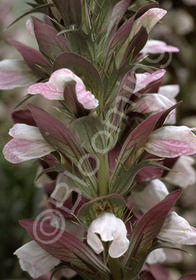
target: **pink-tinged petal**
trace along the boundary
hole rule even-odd
[[[191,130],[191,129],[185,126],[178,126],[180,127],[172,126],[168,126],[166,127],[162,127],[152,132],[145,146],[146,151],[157,156],[161,157],[165,157],[174,158],[183,155],[191,155],[195,153],[196,153],[196,136]]]
[[[167,11],[163,9],[157,8],[153,8],[149,10],[139,19],[139,24],[143,23],[142,24],[142,26],[146,28],[147,32],[149,33],[156,24],[166,15]]]
[[[75,276],[77,275],[76,271],[73,271],[75,270],[68,268],[66,268],[62,270],[61,274],[64,278],[65,276],[65,279],[71,279]]]
[[[196,172],[194,168],[193,167],[193,163],[194,165],[195,161],[192,157],[188,156],[181,156],[176,162],[171,170],[164,179],[168,182],[175,185],[182,187],[180,188],[185,188],[196,183]]]
[[[9,134],[9,135],[13,137],[15,139],[10,140],[5,146],[3,150],[4,157],[10,162],[15,163],[19,163],[28,160],[41,157],[46,155],[55,150],[47,143],[43,138],[38,128],[33,126],[28,125],[21,123],[17,123],[10,129]]]
[[[161,239],[165,241],[178,244],[189,245],[195,245],[196,243],[196,228],[192,227],[184,218],[180,216],[175,212],[171,212],[165,221],[165,222],[161,231],[158,236]]]
[[[50,100],[63,100],[63,91],[59,91],[54,85],[49,82],[45,82],[47,83],[38,83],[33,85],[28,88],[28,93],[33,95],[36,94],[40,94],[44,97]]]
[[[3,152],[5,159],[14,164],[23,162],[29,160],[39,158],[44,156],[47,155],[53,151],[54,151],[54,149],[44,141],[37,142],[33,142],[28,140],[20,139],[15,138],[15,139],[10,140],[5,146],[3,150]]]
[[[143,27],[144,27],[148,33],[152,30],[152,29],[157,23],[159,21],[164,17],[167,12],[168,11],[158,8],[151,8],[140,17],[136,20],[133,26],[131,34],[131,37],[135,37],[133,36],[138,33],[142,26]]]
[[[95,99],[95,97],[91,92],[86,90],[85,86],[82,80],[70,70],[65,68],[64,69],[60,69],[55,71],[52,75],[49,81],[52,84],[60,91],[58,92],[62,92],[62,97],[66,84],[71,82],[75,82],[76,84],[75,88],[76,92],[76,96],[78,100],[83,106],[86,109],[93,109],[97,107],[99,103],[97,99]]]
[[[48,82],[35,84],[28,88],[28,93],[31,94],[40,94],[44,96],[46,98],[52,100],[63,100],[64,98],[64,91],[66,86],[70,83],[75,83],[76,95],[78,101],[82,104],[84,108],[89,109],[93,109],[97,107],[99,103],[98,102],[98,101],[91,92],[86,90],[85,86],[82,80],[70,70],[65,68],[62,68],[53,72]]]
[[[179,52],[179,49],[173,46],[167,45],[165,42],[157,40],[148,40],[145,46],[142,50],[141,53],[150,53],[155,54],[169,52]]]
[[[138,150],[138,151],[145,148],[146,143],[150,137],[150,136],[153,132],[153,131],[156,127],[158,128],[162,126],[167,116],[177,105],[176,103],[175,105],[168,109],[169,110],[159,112],[155,114],[151,115],[142,122],[132,131],[131,132],[126,139],[126,140],[122,147],[118,160],[120,162],[127,160],[127,164],[128,163],[128,159],[132,153],[132,149]]]
[[[173,106],[175,103],[171,101],[171,100],[164,96],[159,94],[143,94],[141,98],[139,99],[134,103],[133,102],[132,108],[134,111],[145,114],[146,113],[157,113],[157,112],[165,110]],[[165,122],[166,123],[174,124],[176,120],[176,117],[175,110],[172,110],[166,119]]]
[[[158,70],[152,73],[147,72],[143,73],[136,74],[136,83],[135,87],[134,92],[135,93],[139,91],[147,86],[151,83],[160,79],[164,76],[166,71],[164,70]]]
[[[44,96],[46,98],[52,100],[63,100],[64,98],[63,96],[65,87],[67,83],[78,81],[76,82],[80,82],[83,84],[82,80],[79,79],[71,70],[64,68],[65,69],[60,69],[52,73],[52,74],[48,82],[44,83],[40,83],[33,85],[32,86],[28,88],[28,93],[31,94],[40,94]]]
[[[9,135],[13,137],[14,138],[27,140],[32,141],[43,141],[43,138],[38,128],[33,126],[28,125],[21,123],[16,123],[9,131]]]
[[[60,260],[50,255],[38,245],[35,241],[30,241],[32,242],[27,243],[18,249],[16,250],[14,254],[19,258],[19,262],[22,269],[23,270],[28,272],[32,278],[37,278],[50,271],[51,270],[60,263]]]
[[[179,85],[164,85],[166,86],[161,86],[158,91],[158,93],[168,98],[173,101],[175,101],[175,97],[177,96],[180,90],[180,89]]]
[[[50,76],[49,82],[50,82],[61,91],[64,91],[64,89],[67,83],[73,82],[82,84],[84,87],[84,84],[82,80],[70,70],[66,68],[61,68],[63,69],[59,69],[52,73],[51,78]]]
[[[78,101],[82,104],[85,109],[95,109],[99,104],[98,100],[95,97],[90,91],[86,91],[86,90],[83,86],[82,84],[77,83],[76,86],[76,94]]]
[[[4,90],[11,89],[28,86],[38,80],[38,76],[35,75],[23,60],[17,60],[7,59],[0,62],[0,89]]]

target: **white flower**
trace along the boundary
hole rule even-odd
[[[172,263],[177,263],[182,261],[182,252],[179,250],[173,250],[165,248],[160,248],[152,251],[148,256],[146,260],[147,263],[150,264],[169,262]]]
[[[172,101],[176,103],[176,99],[175,98],[178,94],[180,90],[180,89],[179,85],[175,85],[175,84],[173,85],[166,85],[159,87],[158,94],[160,94],[168,98]]]
[[[18,249],[16,250],[14,254],[19,258],[19,262],[22,269],[23,270],[28,272],[32,278],[37,278],[44,274],[48,272],[60,263],[60,260],[54,257],[49,254],[38,245],[35,241],[30,241],[32,242],[27,243]]]
[[[132,109],[137,112],[142,113],[150,113],[154,114],[167,109],[173,106],[175,103],[168,98],[163,95],[150,93],[151,94],[142,94],[141,98],[139,98],[136,102],[132,104]],[[165,123],[174,124],[176,121],[176,117],[175,110],[172,110],[169,114],[165,121]]]
[[[110,213],[103,213],[96,219],[92,222],[88,229],[87,238],[87,242],[97,254],[101,253],[104,249],[103,245],[101,241],[107,242],[112,240],[112,242],[109,248],[109,255],[113,258],[117,258],[123,255],[127,250],[129,245],[129,241],[126,236],[127,235],[127,231],[125,225],[121,219],[117,218],[114,214]],[[99,234],[101,238],[101,240],[97,235],[98,234]]]
[[[41,157],[46,155],[55,150],[54,149],[54,148],[47,143],[42,136],[38,128],[29,125],[18,123],[13,126],[9,131],[9,135],[13,137],[13,139],[8,142],[5,146],[3,150],[3,152],[5,159],[12,163],[18,163],[32,159]]]
[[[182,188],[186,188],[187,186],[192,185],[196,182],[196,172],[194,168],[192,166],[195,162],[195,161],[192,157],[188,156],[181,156],[176,162],[171,170],[164,179],[169,182]]]
[[[163,70],[158,70],[151,73],[147,72],[141,73],[136,73],[136,83],[135,87],[134,92],[135,93],[143,89],[149,85],[150,84],[160,79],[164,76],[166,71],[162,69]]]
[[[190,245],[196,245],[196,229],[189,224],[187,220],[177,214],[176,212],[172,211],[168,216],[163,226],[161,231],[158,236],[161,239],[165,241],[177,244]]]
[[[5,90],[28,86],[36,81],[40,78],[34,74],[23,60],[7,59],[6,60],[0,61],[0,89]]]
[[[138,33],[141,28],[142,27],[144,27],[146,30],[148,34],[152,29],[158,22],[159,21],[166,15],[167,11],[163,9],[157,8],[152,8],[147,11],[140,17],[135,21],[132,29],[130,37],[132,38]]]
[[[169,193],[164,183],[158,179],[155,179],[148,183],[142,191],[137,191],[133,192],[132,197],[138,208],[144,213],[154,206],[166,197]]]
[[[196,229],[189,224],[184,218],[180,216],[174,211],[168,215],[160,232],[157,237],[165,241],[178,244],[187,245],[196,245]],[[138,207],[140,208],[143,213],[147,212],[151,208],[157,204],[166,197],[169,193],[165,185],[160,180],[156,179],[146,186],[143,191],[139,192],[133,192],[133,199]]]
[[[167,109],[171,107],[176,104],[175,96],[179,93],[179,86],[177,85],[164,85],[166,86],[159,87],[159,89],[158,93],[142,93],[136,101],[132,103],[132,110],[133,110],[140,113],[150,113],[154,114]],[[164,75],[166,71],[160,70],[159,70],[152,73],[145,72],[145,73],[136,74],[136,83],[135,87],[134,92],[137,92],[145,88],[152,83],[157,81],[161,79]],[[174,124],[176,120],[176,111],[175,109],[170,112],[165,121],[165,123]]]
[[[83,106],[84,108],[89,109],[93,109],[97,107],[99,103],[97,99],[95,97],[91,92],[86,90],[85,86],[82,80],[70,70],[66,68],[62,68],[53,72],[48,82],[44,83],[38,83],[33,85],[28,88],[28,93],[31,94],[40,94],[46,98],[52,100],[63,100],[64,98],[64,91],[67,84],[74,82],[75,86],[76,96],[78,100]]]
[[[179,49],[173,46],[168,45],[164,42],[159,40],[148,40],[146,44],[142,50],[141,52],[144,53],[149,53],[156,54],[168,52],[179,52]]]
[[[118,53],[118,60],[121,61],[122,61],[122,54],[121,50],[126,48],[134,37],[140,31],[142,27],[144,27],[148,34],[158,22],[164,17],[167,12],[166,10],[158,8],[153,8],[149,9],[138,18],[134,21],[129,37],[125,42]]]
[[[191,155],[196,153],[196,135],[191,131],[194,129],[191,129],[185,126],[165,126],[167,127],[162,127],[152,132],[145,146],[146,151],[160,157],[165,157],[174,158],[183,155]]]
[[[146,260],[147,263],[149,264],[162,263],[166,261],[167,257],[163,249],[161,248],[157,249],[156,249],[151,252],[148,256]]]

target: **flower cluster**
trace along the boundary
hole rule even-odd
[[[33,159],[40,159],[41,171],[39,176],[48,198],[48,203],[36,219],[22,220],[21,224],[29,233],[33,240],[16,250],[15,254],[19,259],[21,268],[29,273],[32,278],[53,277],[57,270],[67,271],[64,276],[68,278],[76,273],[83,279],[127,280],[138,279],[158,279],[153,270],[153,264],[165,262],[168,258],[168,249],[196,244],[196,229],[172,209],[183,190],[178,189],[170,193],[165,184],[167,183],[184,188],[195,183],[194,160],[190,156],[196,153],[196,140],[195,129],[184,126],[175,126],[177,102],[175,98],[179,91],[179,85],[162,85],[166,72],[161,65],[157,68],[148,64],[146,59],[151,55],[179,52],[177,48],[158,40],[149,40],[149,34],[155,25],[165,16],[166,12],[155,2],[145,5],[135,11],[135,1],[123,0],[119,1],[68,0],[36,1],[32,6],[34,10],[44,12],[43,21],[33,16],[27,23],[27,28],[38,43],[39,51],[16,41],[8,40],[20,53],[23,59],[19,60],[4,60],[0,62],[0,89],[13,89],[19,87],[27,87],[26,92],[33,103],[48,99],[51,104],[51,109],[55,105],[57,109],[52,115],[41,108],[29,103],[25,109],[15,111],[12,115],[14,124],[9,133],[12,138],[3,148],[4,158],[15,165]],[[188,275],[179,279],[196,279],[196,275]]]

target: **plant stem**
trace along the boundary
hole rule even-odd
[[[109,267],[111,271],[112,275],[112,279],[115,280],[121,280],[122,278],[122,276],[119,264],[118,258],[113,258],[109,257]]]
[[[108,194],[109,190],[109,174],[108,159],[107,154],[98,154],[97,157],[99,161],[98,179],[99,189],[99,196],[104,196]]]

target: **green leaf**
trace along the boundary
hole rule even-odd
[[[71,27],[71,29],[63,30],[59,33],[62,34],[63,34],[70,45],[70,50],[74,53],[78,54],[90,60],[92,60],[92,52],[91,48],[92,48],[91,44],[91,40],[90,35],[87,35],[76,28],[72,29]]]
[[[91,30],[92,26],[91,28],[90,12],[87,4],[87,0],[81,0],[82,14],[82,30],[83,30],[85,34],[89,34]]]
[[[62,173],[64,178],[64,184],[65,190],[67,190],[67,185],[70,189],[77,190],[78,190],[78,193],[80,193],[85,197],[89,199],[95,198],[94,197],[91,190],[87,186],[86,180],[85,182],[83,178],[82,180],[82,175],[78,170],[74,170],[74,167],[66,163],[66,166],[58,162],[58,163],[45,159],[43,160],[48,163],[53,167],[50,167],[46,169],[45,169],[39,174],[38,175],[36,179],[37,180],[44,174],[49,174],[47,173],[55,172]]]
[[[139,165],[134,164],[132,167],[127,170],[122,166],[122,168],[117,172],[119,173],[113,173],[110,183],[109,188],[110,193],[126,194],[130,189],[132,185],[134,180],[137,173],[142,167]]]
[[[115,58],[118,57],[118,61],[117,66],[119,69],[123,61],[123,58],[125,58],[125,54],[129,51],[130,44],[133,39],[133,38],[138,32],[134,31],[135,23],[138,17],[142,16],[145,12],[152,8],[157,7],[158,3],[154,3],[145,6],[138,10],[136,14],[126,21],[118,30],[113,37],[113,38],[108,46],[106,60],[107,58],[107,63],[105,69],[103,70],[107,71],[107,69],[109,69],[110,62],[111,64],[112,55],[115,54]],[[142,23],[141,26],[142,28]]]
[[[53,0],[54,3],[56,7],[61,15],[63,20],[66,27],[68,27],[75,24],[75,25],[80,26],[81,22],[81,1],[79,0]]]
[[[148,38],[148,33],[147,33],[145,28],[143,26],[139,31],[133,38],[131,42],[127,48],[124,52],[123,58],[122,61],[118,61],[118,56],[116,56],[116,66],[118,70],[120,67],[120,66],[122,67],[127,64],[127,62],[132,63],[135,61],[141,50],[142,50],[146,43]],[[122,66],[121,65],[122,63]]]
[[[112,58],[116,57],[117,54],[123,45],[126,41],[131,31],[132,27],[133,26],[135,17],[132,17],[122,25],[118,30],[113,37],[113,38],[108,46],[107,51],[106,59],[106,63],[104,69],[104,70],[106,73],[109,68],[112,60]]]
[[[130,106],[129,105],[131,101],[130,100],[130,99],[135,87],[135,76],[134,72],[129,71],[124,77],[118,88],[117,94],[114,95],[116,96],[111,96],[110,103],[108,100],[108,108],[109,108],[105,115],[105,125],[108,132],[114,140],[115,144],[118,140],[118,137],[120,132],[122,120],[127,119],[126,112],[126,105]]]
[[[86,189],[89,194],[88,197],[94,198],[97,194],[97,182],[94,171],[91,166],[89,159],[91,155],[85,152],[85,151],[74,134],[71,131],[71,130],[58,120],[53,117],[43,110],[31,104],[28,105],[28,106],[32,113],[38,127],[44,139],[59,152],[64,156],[67,161],[67,157],[71,162],[73,164],[79,169],[81,177],[86,183]]]
[[[74,132],[77,136],[78,135],[81,142],[87,150],[89,152],[95,154],[104,154],[108,152],[108,151],[112,149],[115,143],[113,138],[106,129],[104,123],[103,123],[97,118],[95,118],[91,116],[86,116],[81,118],[80,118],[72,122],[71,128]]]
[[[123,16],[127,10],[129,5],[130,0],[122,0],[116,4],[113,9],[112,12],[109,23],[107,29],[107,34],[105,35],[105,39],[108,43],[108,40],[112,38],[113,37],[119,24]]]
[[[110,193],[126,194],[131,188],[133,184],[135,177],[139,170],[140,170],[145,167],[150,166],[159,168],[165,170],[169,171],[170,169],[158,163],[160,160],[160,158],[156,159],[148,159],[138,162],[137,157],[134,163],[127,169],[123,166],[117,171],[113,173],[110,182]]]
[[[134,129],[129,135],[123,145],[114,170],[112,177],[117,176],[119,170],[125,163],[127,160],[127,169],[129,168],[141,153],[144,149],[144,145],[151,132],[152,132],[155,127],[156,124],[160,118],[163,113],[164,112],[159,112],[159,113],[152,115],[145,120]],[[111,181],[113,181],[113,178],[111,178]]]
[[[92,15],[91,19],[92,25],[92,31],[95,38],[97,40],[98,38],[101,39],[101,35],[105,34],[107,30],[109,19],[111,18],[112,10],[113,7],[116,1],[110,0],[98,0],[94,1],[90,1],[90,8]]]
[[[111,194],[113,195],[102,196],[104,197],[99,197],[90,201],[90,202],[85,203],[80,209],[78,213],[79,218],[88,226],[92,223],[91,222],[104,212],[109,212],[113,213],[116,217],[122,218],[123,212],[126,206],[126,202],[124,201],[123,197],[117,194]]]
[[[165,199],[153,207],[144,215],[142,217],[138,222],[135,227],[132,233],[130,241],[130,245],[127,251],[123,261],[124,272],[125,280],[131,279],[135,278],[140,271],[148,254],[152,249],[154,245],[154,240],[160,232],[165,220],[175,203],[179,198],[182,193],[182,190],[176,190],[168,195]]]
[[[157,113],[153,115],[150,116],[142,122],[134,129],[131,132],[128,136],[123,145],[115,167],[115,169],[113,173],[113,176],[117,176],[119,170],[124,164],[126,168],[127,169],[132,166],[132,165],[137,159],[141,154],[141,153],[145,148],[145,144],[152,131],[161,127],[169,113],[179,105],[181,103],[177,103],[168,109]],[[111,178],[112,182],[113,178]]]

